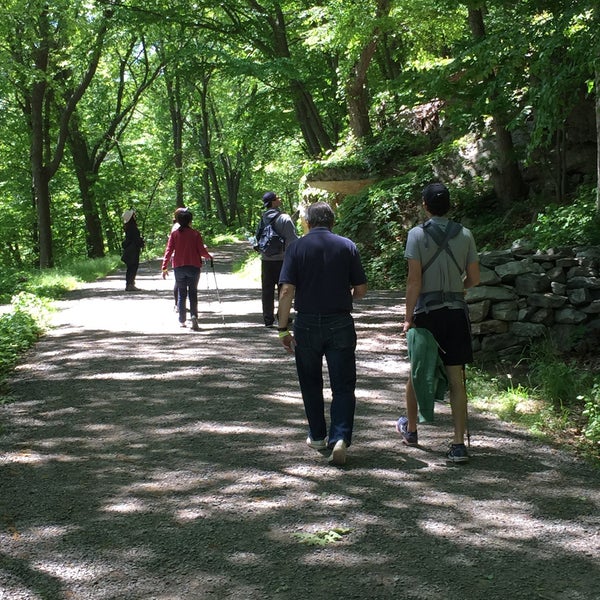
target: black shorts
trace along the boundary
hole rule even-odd
[[[439,352],[444,364],[449,366],[462,365],[472,362],[473,356],[470,323],[465,309],[452,309],[445,307],[427,312],[416,314],[414,318],[414,326],[429,329],[440,347]]]

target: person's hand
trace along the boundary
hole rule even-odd
[[[410,328],[411,328],[414,326],[412,320],[410,321],[405,321],[403,325],[403,333],[406,334]]]
[[[281,340],[285,350],[290,354],[293,354],[297,343],[292,334],[288,332],[289,333],[285,337],[281,337]]]
[[[166,279],[166,278],[168,274],[168,270],[167,269],[163,269],[162,272],[162,278],[165,279]]]

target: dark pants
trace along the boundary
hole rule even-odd
[[[266,326],[273,324],[275,317],[274,305],[275,303],[275,289],[277,289],[277,297],[279,297],[279,278],[283,261],[273,261],[261,260],[261,267],[262,306],[263,318]]]
[[[189,294],[190,308],[190,313],[192,317],[198,317],[198,284],[200,276],[200,268],[192,266],[183,266],[174,268],[175,279],[178,290],[178,310],[180,323],[185,323],[186,319],[186,298]]]
[[[135,281],[137,273],[139,266],[139,261],[135,261],[127,264],[126,275],[126,286],[131,286],[135,285]]]
[[[351,443],[355,410],[356,363],[355,359],[356,335],[353,318],[350,314],[314,315],[298,313],[294,322],[294,336],[297,343],[295,350],[295,358],[300,387],[309,427],[310,437],[315,440],[323,440],[327,435],[323,389],[323,355],[327,363],[332,394],[330,412],[329,445],[334,445],[336,441],[343,439],[349,447]]]

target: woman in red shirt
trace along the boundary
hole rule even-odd
[[[168,263],[171,262],[174,270],[176,283],[178,290],[178,314],[181,327],[186,327],[186,299],[189,295],[192,330],[198,331],[198,296],[197,292],[203,258],[212,262],[213,258],[206,248],[200,232],[190,226],[193,216],[188,208],[180,208],[175,211],[175,218],[180,227],[171,232],[166,248],[162,264],[162,272],[163,280],[168,275]]]

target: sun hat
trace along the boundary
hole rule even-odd
[[[124,224],[127,224],[135,214],[135,212],[133,209],[129,209],[123,212],[122,219]]]

